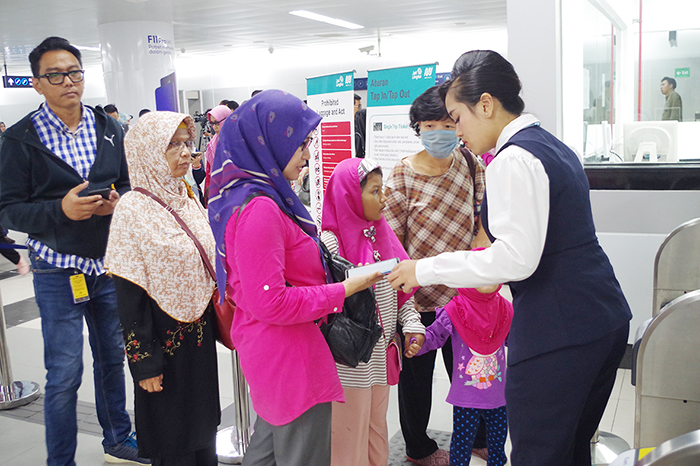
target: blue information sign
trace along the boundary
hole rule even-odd
[[[354,81],[354,90],[367,90],[367,78],[355,78]]]
[[[435,85],[439,85],[451,79],[451,73],[447,72],[442,72],[444,73],[437,73],[436,76],[436,80]]]
[[[6,88],[32,88],[32,76],[3,76],[3,86]]]

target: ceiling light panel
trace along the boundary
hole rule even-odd
[[[364,26],[353,23],[339,19],[333,18],[304,10],[295,10],[289,12],[290,14],[308,19],[317,21],[341,27],[348,29],[360,29],[364,28]]]

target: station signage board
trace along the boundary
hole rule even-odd
[[[3,76],[3,88],[32,88],[32,76]]]

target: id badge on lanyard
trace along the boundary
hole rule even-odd
[[[85,302],[90,300],[90,299],[85,277],[84,273],[78,273],[80,274],[75,274],[70,277],[70,281],[74,304]]]

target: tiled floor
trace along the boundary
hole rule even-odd
[[[4,305],[13,311],[12,322],[18,322],[7,329],[7,342],[11,357],[14,380],[33,380],[42,386],[45,382],[45,371],[43,367],[43,352],[40,322],[30,301],[21,302],[33,297],[32,274],[22,277],[13,275],[0,281],[0,288]],[[0,466],[34,466],[45,464],[44,430],[41,424],[11,417],[9,412],[0,412]],[[632,445],[634,420],[634,388],[630,383],[630,371],[620,369],[612,396],[601,423],[601,430],[616,434]],[[437,360],[433,387],[433,409],[429,429],[450,432],[452,427],[452,415],[451,406],[444,402],[449,388],[449,382],[441,360]],[[101,443],[101,437],[92,433],[78,433],[77,466],[105,465]],[[233,401],[231,361],[230,353],[224,347],[218,346],[221,407],[229,407]],[[85,368],[83,382],[78,394],[82,406],[94,406],[94,392],[90,368],[92,363],[88,344],[86,339],[84,350]],[[387,416],[391,438],[399,431],[398,406],[395,388],[393,388]],[[127,370],[127,409],[133,409],[132,381]],[[0,274],[12,270],[11,264],[0,257]],[[474,457],[471,465],[485,465],[484,461]],[[91,432],[87,426],[80,431]],[[506,448],[509,453],[510,447],[507,443]]]

